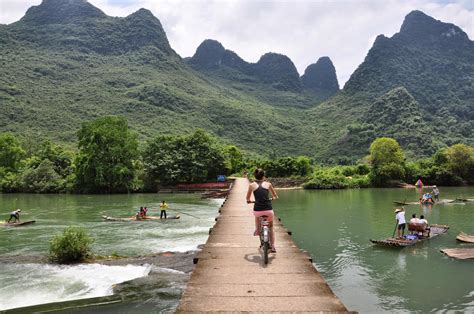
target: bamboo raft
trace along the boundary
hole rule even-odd
[[[450,257],[452,257],[458,259],[474,259],[474,248],[455,248],[451,249],[444,249],[440,251],[445,254]]]
[[[408,188],[425,189],[430,189],[434,187],[435,186],[429,185],[418,186],[411,184],[404,183],[400,183],[396,185],[401,188]]]
[[[466,203],[469,202],[474,202],[474,199],[470,198],[456,198],[455,201],[458,202]]]
[[[422,203],[419,201],[413,202],[409,202],[403,201],[405,202],[399,201],[393,201],[394,204],[399,205],[417,205],[421,204],[424,205],[428,205],[433,204],[431,205],[438,204],[448,204],[458,202],[460,201],[458,199],[454,200],[450,199],[442,199],[436,202],[422,202]]]
[[[392,202],[396,205],[416,205],[421,203],[418,202],[408,202],[402,201],[404,202],[400,201],[394,201]]]
[[[459,235],[456,238],[458,241],[470,243],[474,243],[474,236],[472,235],[467,234],[461,231]]]
[[[410,240],[405,238],[401,239],[395,238],[389,238],[381,240],[374,240],[370,239],[370,242],[377,245],[388,247],[405,247],[413,245],[435,237],[447,232],[450,226],[445,225],[431,224],[430,227],[430,233],[428,237],[413,239],[415,240]]]
[[[101,217],[106,221],[158,221],[172,219],[179,219],[180,217],[179,215],[173,216],[167,216],[167,218],[163,218],[162,220],[159,216],[147,216],[144,218],[138,219],[135,217],[117,217],[105,216],[105,215]]]
[[[12,223],[8,223],[7,221],[1,222],[0,221],[0,225],[11,227],[16,227],[23,226],[35,223],[35,220],[29,220],[31,221],[27,221]]]

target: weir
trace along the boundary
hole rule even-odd
[[[228,311],[273,312],[317,312],[348,313],[347,309],[332,291],[324,279],[312,264],[310,256],[298,248],[287,231],[278,220],[274,221],[277,254],[270,255],[268,265],[264,265],[262,255],[259,250],[259,237],[253,236],[254,226],[253,205],[246,203],[245,197],[249,183],[247,179],[237,178],[221,210],[215,225],[210,231],[210,235],[204,247],[195,260],[197,264],[180,301],[177,312]]]

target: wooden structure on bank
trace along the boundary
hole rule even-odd
[[[248,179],[236,179],[228,197],[220,211],[216,224],[211,230],[206,244],[195,260],[197,264],[180,301],[177,312],[277,312],[321,312],[346,313],[347,309],[332,291],[323,278],[312,264],[310,257],[298,248],[280,222],[275,221],[276,245],[277,253],[270,256],[268,265],[264,265],[259,248],[259,238],[252,235],[255,227],[252,206],[246,203],[245,197],[248,187]]]

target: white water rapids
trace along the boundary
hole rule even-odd
[[[0,311],[14,308],[40,304],[111,295],[113,285],[140,277],[147,276],[151,269],[151,266],[135,266],[131,265],[123,266],[109,266],[97,264],[83,264],[71,266],[64,266],[29,264],[5,264],[1,265],[2,279],[2,283],[0,287]]]

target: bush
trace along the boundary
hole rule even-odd
[[[337,173],[337,170],[333,169],[322,172],[316,173],[314,177],[308,182],[302,186],[306,189],[335,189],[356,188],[369,187],[370,183],[367,175],[361,176],[356,175],[353,177],[349,176],[345,176]],[[334,170],[331,174],[330,170]]]
[[[302,186],[306,189],[342,189],[349,188],[348,179],[343,176],[339,176],[324,175],[316,177],[315,177],[305,184]]]
[[[93,239],[89,237],[84,229],[79,227],[69,226],[64,230],[62,234],[57,234],[51,239],[49,249],[49,257],[51,261],[63,264],[81,262],[90,255],[90,245],[93,243]]]

